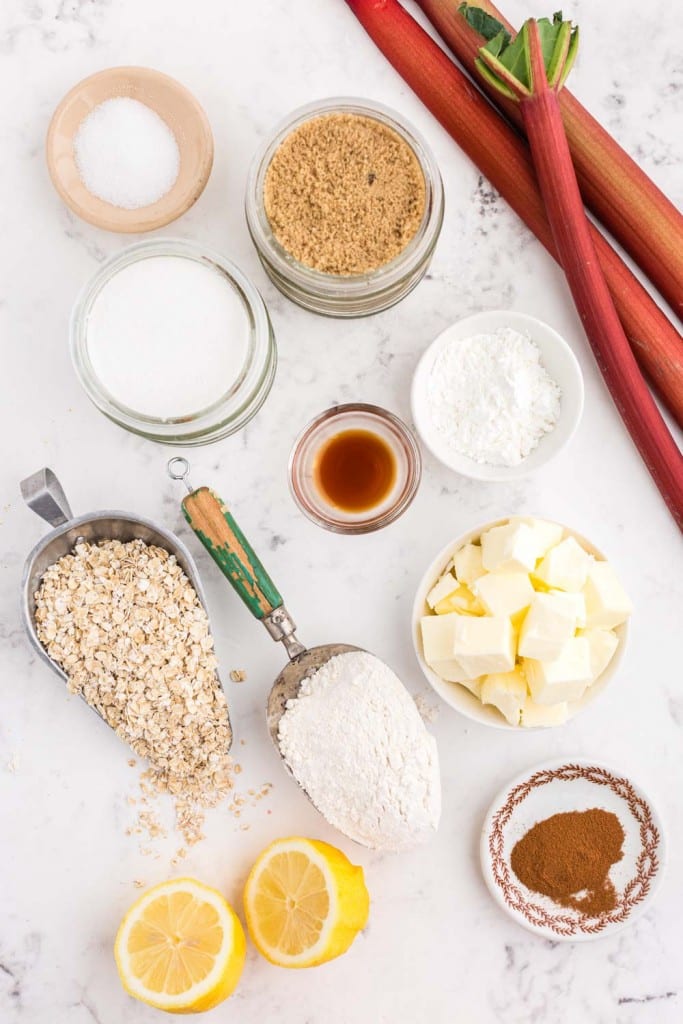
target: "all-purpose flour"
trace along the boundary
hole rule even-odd
[[[438,826],[441,804],[440,782],[436,742],[426,729],[412,698],[394,673],[376,657],[361,651],[334,656],[301,685],[297,698],[289,701],[279,726],[279,747],[292,773],[327,820],[351,838],[371,848],[391,850],[407,849],[428,839]]]
[[[516,466],[534,450],[543,435],[553,429],[560,415],[561,389],[542,366],[540,349],[529,337],[510,328],[498,328],[495,332],[447,342],[434,361],[428,383],[428,399],[433,424],[437,432],[452,450],[477,462],[498,466]]]

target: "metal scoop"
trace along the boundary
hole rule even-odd
[[[62,487],[53,471],[48,468],[44,468],[21,482],[21,492],[26,504],[53,527],[52,531],[33,548],[25,563],[22,579],[22,614],[29,640],[42,660],[66,683],[67,675],[57,663],[50,658],[38,637],[35,621],[35,595],[45,570],[60,558],[70,552],[81,541],[96,543],[101,540],[113,539],[125,542],[137,539],[164,549],[174,556],[187,576],[208,615],[208,610],[204,593],[192,556],[183,543],[169,531],[151,521],[118,511],[106,510],[74,518]],[[230,745],[233,739],[230,730]]]
[[[334,656],[363,649],[347,644],[327,644],[307,649],[295,636],[296,625],[284,605],[282,597],[226,506],[208,486],[194,490],[188,480],[190,465],[185,458],[177,457],[170,460],[167,467],[170,478],[184,482],[188,492],[181,505],[185,518],[251,613],[262,622],[271,637],[283,644],[290,660],[274,682],[267,700],[267,724],[271,738],[281,757],[278,735],[279,724],[288,700],[296,698],[303,680],[311,676]]]

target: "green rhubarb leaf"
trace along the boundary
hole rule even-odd
[[[470,26],[479,34],[488,41],[490,41],[502,35],[505,46],[510,42],[511,36],[505,27],[495,18],[487,12],[480,8],[463,3],[459,6],[459,12],[461,12]]]
[[[511,88],[516,89],[513,79],[522,87],[520,93],[528,92],[532,88],[527,33],[523,30],[513,38],[501,23],[478,7],[464,3],[459,6],[459,11],[471,26],[488,41],[480,50],[484,66],[488,67],[487,80],[498,77],[501,89],[508,95]],[[537,19],[537,24],[546,73],[552,87],[561,88],[574,60],[578,43],[578,29],[563,19],[562,11],[556,11],[551,18]],[[496,60],[486,60],[487,53]],[[483,75],[482,65],[478,67]]]
[[[505,68],[523,85],[528,88],[530,83],[530,77],[528,65],[528,54],[523,33],[519,33],[516,37],[494,54]],[[491,52],[489,43],[485,48]]]
[[[510,35],[503,29],[495,36],[490,40],[486,48],[488,52],[492,53],[496,57],[506,48],[510,41]]]

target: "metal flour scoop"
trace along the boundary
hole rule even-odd
[[[252,614],[263,623],[271,637],[285,646],[289,662],[276,679],[267,699],[267,723],[270,736],[286,769],[319,812],[338,829],[360,845],[387,850],[407,849],[429,838],[437,827],[440,811],[440,785],[436,744],[428,734],[407,691],[404,698],[418,722],[425,738],[404,743],[407,731],[401,727],[394,733],[395,757],[390,764],[382,747],[378,755],[372,744],[368,747],[368,764],[375,758],[372,772],[362,765],[343,768],[344,777],[335,778],[334,789],[344,789],[346,782],[362,788],[363,826],[352,816],[331,818],[325,812],[324,786],[317,791],[321,806],[295,775],[279,747],[279,727],[288,701],[298,697],[302,682],[336,656],[363,650],[349,644],[327,644],[308,649],[296,638],[294,622],[284,606],[283,599],[224,503],[206,486],[194,491],[188,481],[189,465],[185,459],[175,458],[168,463],[169,476],[184,481],[189,492],[181,504],[187,521]],[[382,785],[375,785],[371,779],[383,772],[390,779],[388,796]],[[381,728],[385,728],[385,717],[380,707]]]
[[[28,506],[53,527],[52,531],[33,548],[25,563],[22,581],[22,611],[25,627],[32,645],[42,660],[66,683],[67,676],[60,666],[50,658],[38,637],[35,621],[35,594],[44,573],[49,566],[68,553],[81,541],[95,543],[109,538],[125,542],[137,539],[164,549],[174,556],[193,586],[202,605],[208,613],[204,591],[191,555],[183,543],[169,531],[149,520],[118,511],[106,510],[75,518],[59,481],[52,470],[44,468],[21,482],[21,493]]]
[[[168,472],[172,479],[183,481],[189,493],[182,502],[182,508],[186,519],[222,572],[252,614],[262,622],[271,637],[283,644],[290,660],[278,676],[269,693],[267,704],[267,724],[272,741],[282,758],[278,738],[278,728],[288,700],[296,698],[302,681],[313,674],[334,656],[363,649],[347,644],[327,644],[307,649],[295,636],[296,625],[285,607],[280,593],[224,503],[210,488],[204,487],[194,490],[189,482],[189,464],[186,459],[177,457],[168,462]]]

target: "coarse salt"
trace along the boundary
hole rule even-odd
[[[334,826],[357,842],[375,849],[404,850],[427,840],[438,827],[441,805],[441,792],[436,742],[428,732],[412,698],[397,677],[381,660],[362,650],[333,656],[312,676],[303,680],[296,698],[289,701],[279,724],[278,740],[281,753],[296,778],[321,813]]]
[[[177,179],[180,165],[180,154],[175,136],[164,120],[152,109],[142,102],[129,97],[114,97],[99,104],[84,118],[74,138],[74,157],[82,181],[91,194],[119,208],[132,210],[151,205],[168,193]]]
[[[542,365],[540,350],[530,337],[511,328],[498,328],[495,332],[447,342],[434,360],[427,386],[429,410],[435,431],[452,451],[478,462],[496,466],[517,466],[535,449],[543,435],[552,430],[559,419],[561,390]]]

